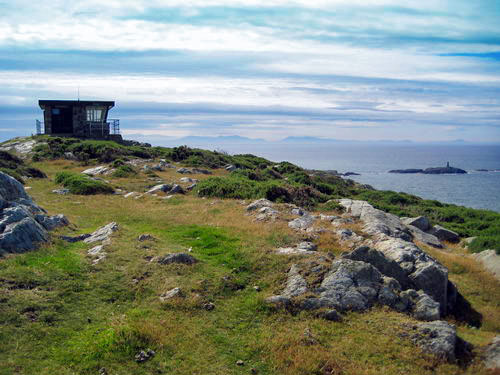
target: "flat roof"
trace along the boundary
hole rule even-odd
[[[69,100],[39,100],[39,105],[43,110],[43,106],[47,106],[68,105],[73,105],[75,104],[93,106],[91,105],[112,107],[116,104],[115,103],[114,101],[91,101]]]

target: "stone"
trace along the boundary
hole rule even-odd
[[[419,217],[411,218],[406,218],[401,221],[406,225],[410,225],[419,229],[424,232],[428,231],[431,227],[430,222],[428,218],[424,216],[417,216]]]
[[[204,304],[203,305],[202,307],[206,310],[209,311],[211,311],[215,309],[215,304],[211,302],[209,302]]]
[[[183,295],[181,288],[177,287],[166,292],[160,296],[160,300],[163,301],[164,301],[177,297],[182,297]]]
[[[322,314],[322,317],[326,320],[336,322],[341,322],[343,319],[341,315],[334,309],[330,309],[328,310]]]
[[[139,363],[141,363],[145,362],[150,359],[156,354],[153,350],[149,349],[145,350],[141,350],[138,354],[135,355],[135,361]]]
[[[87,169],[81,172],[82,173],[90,176],[94,176],[107,173],[110,169],[108,167],[104,166],[100,166],[88,169]]]
[[[285,248],[280,248],[276,249],[277,254],[288,255],[306,255],[317,254],[317,252],[315,251],[311,251],[300,249],[296,247],[283,247]]]
[[[231,172],[232,171],[236,170],[237,169],[236,166],[229,164],[231,165],[227,165],[224,169]]]
[[[283,296],[290,298],[299,296],[307,292],[307,284],[305,279],[300,275],[298,266],[295,263],[290,269],[288,273],[288,277],[285,289],[282,293]]]
[[[180,185],[176,184],[174,184],[168,193],[171,194],[183,194],[185,193],[183,189]]]
[[[365,233],[373,235],[384,234],[391,237],[400,238],[409,241],[411,240],[411,235],[409,231],[406,227],[396,215],[390,214],[374,208],[368,202],[349,199],[339,199],[339,203],[344,207],[347,214],[353,217],[358,218],[364,223],[363,230]]]
[[[289,222],[288,225],[290,228],[298,230],[304,230],[311,227],[314,223],[314,219],[312,216],[308,215],[303,215]]]
[[[500,335],[497,335],[492,341],[485,349],[483,355],[483,362],[486,368],[492,370],[496,370],[500,369]]]
[[[64,241],[72,243],[82,241],[87,238],[90,237],[90,234],[80,234],[82,235],[74,236],[60,236],[59,238]]]
[[[412,314],[417,320],[432,321],[439,320],[440,316],[440,304],[435,301],[425,293],[419,290],[418,294],[418,298],[412,310]]]
[[[177,171],[178,173],[185,174],[190,174],[194,173],[190,170],[186,168],[182,167],[183,168],[179,168]]]
[[[269,297],[265,299],[265,302],[275,307],[280,308],[287,307],[291,305],[291,301],[290,298],[280,295],[275,295]]]
[[[84,242],[89,244],[92,243],[103,241],[111,237],[112,233],[118,230],[118,225],[116,222],[112,222],[100,228],[93,232],[90,236],[83,240]]]
[[[197,174],[211,175],[212,173],[211,171],[204,169],[197,168],[193,168],[192,171],[192,173]]]
[[[430,246],[437,248],[443,248],[443,246],[437,237],[429,233],[427,233],[418,228],[414,226],[408,225],[407,227],[411,233],[413,237],[413,239],[423,243]]]
[[[87,251],[87,254],[93,256],[102,254],[103,250],[103,245],[98,245],[94,247]]]
[[[145,193],[148,194],[153,194],[161,192],[167,192],[171,190],[172,188],[172,186],[167,184],[160,184],[153,187]]]
[[[302,216],[307,213],[307,212],[300,208],[294,208],[291,210],[291,214],[295,215]]]
[[[476,259],[475,260],[481,263],[484,268],[493,275],[496,279],[500,281],[500,257],[495,250],[485,250],[471,256]]]
[[[128,193],[123,195],[125,199],[126,198],[132,197],[139,194],[140,193],[135,192],[130,192]]]
[[[456,361],[457,339],[456,328],[445,321],[437,321],[422,323],[415,326],[416,332],[411,337],[413,342],[419,346],[424,350],[434,355],[440,359],[452,362]]]
[[[19,221],[6,225],[3,231],[0,235],[0,255],[7,253],[20,253],[31,250],[36,249],[39,243],[48,241],[49,237],[47,231],[31,217],[27,217]]]
[[[197,185],[197,183],[194,183],[186,187],[186,190],[189,191],[193,190]]]
[[[244,364],[244,361],[241,360],[237,360],[236,363],[236,365],[240,366],[244,366],[245,362]]]
[[[460,239],[459,235],[455,232],[451,230],[445,228],[439,225],[434,225],[432,229],[430,230],[430,234],[436,236],[439,240],[443,241],[447,241],[453,243],[457,243],[461,240]]]
[[[155,237],[149,234],[142,234],[138,237],[138,241],[142,242],[145,241],[155,241],[156,239]]]
[[[249,204],[246,208],[247,211],[252,211],[260,209],[264,207],[272,207],[273,205],[274,204],[270,201],[266,199],[262,198],[262,199],[257,200]]]
[[[60,214],[52,216],[48,216],[40,214],[39,214],[35,216],[35,220],[40,224],[47,230],[50,231],[56,228],[64,226],[69,225],[69,221],[68,220],[64,215]]]
[[[166,265],[167,264],[174,264],[172,263],[191,265],[197,263],[198,261],[197,259],[190,255],[185,253],[172,253],[174,254],[169,254],[158,259],[158,263]]]
[[[16,201],[20,199],[32,200],[29,196],[25,191],[22,184],[18,181],[6,173],[0,172],[0,198],[6,201]]]
[[[66,188],[62,188],[60,189],[56,189],[52,190],[52,193],[62,195],[66,195],[70,193],[70,190]]]
[[[183,177],[182,179],[181,177],[179,181],[182,183],[195,183],[199,181],[197,179],[193,179],[189,177]]]
[[[339,217],[334,215],[330,215],[320,214],[320,220],[325,221],[333,222],[331,221],[335,220],[340,218]]]

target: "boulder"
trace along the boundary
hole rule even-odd
[[[440,319],[440,305],[425,293],[419,290],[418,296],[413,306],[412,310],[412,314],[415,318],[419,320],[430,321],[434,321]]]
[[[18,181],[9,175],[2,172],[0,172],[0,198],[6,201],[16,201],[20,199],[32,200],[29,196],[25,191],[22,184]]]
[[[484,364],[486,368],[492,370],[496,370],[500,369],[500,337],[498,334],[493,340],[486,348],[483,355],[484,360]]]
[[[264,207],[271,207],[274,205],[273,202],[270,201],[266,199],[262,198],[262,199],[257,200],[249,204],[246,208],[247,211],[252,211],[263,208]]]
[[[500,281],[500,257],[495,250],[485,250],[481,252],[471,256],[476,259],[476,261],[480,262],[486,270],[493,274],[496,279]]]
[[[294,263],[288,273],[288,277],[285,289],[283,290],[282,295],[289,298],[299,296],[306,293],[308,289],[307,288],[307,284],[305,279],[300,275],[298,266]]]
[[[169,254],[158,259],[157,260],[158,263],[166,265],[167,264],[174,264],[172,263],[191,265],[197,263],[198,261],[197,259],[190,255],[185,253],[172,253],[174,254]]]
[[[105,174],[111,170],[108,167],[104,166],[99,166],[93,168],[87,169],[81,172],[82,173],[91,176],[95,176],[101,174]]]
[[[340,199],[339,202],[345,209],[347,214],[353,217],[358,218],[364,223],[363,231],[368,234],[375,235],[380,234],[384,234],[391,237],[401,238],[407,240],[411,240],[411,235],[409,231],[397,216],[376,209],[367,202],[349,199]]]
[[[59,227],[69,225],[69,222],[67,218],[62,214],[60,214],[52,216],[48,216],[40,214],[35,215],[35,220],[40,224],[47,230],[49,231]]]
[[[460,239],[459,235],[455,232],[445,228],[439,225],[435,225],[430,231],[430,235],[431,234],[435,236],[440,240],[443,241],[447,241],[453,243],[457,243],[461,240]]]
[[[314,218],[310,215],[303,215],[289,222],[288,225],[290,228],[298,230],[304,230],[310,227],[314,224]]]
[[[192,171],[192,173],[196,174],[200,174],[211,175],[212,173],[211,171],[204,169],[197,168],[193,168]]]
[[[193,172],[189,169],[182,167],[183,168],[179,168],[177,171],[178,173],[185,174],[192,174]]]
[[[0,234],[0,255],[7,253],[19,253],[35,249],[40,242],[47,242],[49,237],[47,231],[31,217],[26,217],[19,221],[9,224],[4,228],[3,233]]]
[[[456,327],[444,321],[432,321],[434,322],[421,323],[413,327],[415,332],[411,336],[412,341],[419,346],[425,351],[430,353],[442,360],[445,360],[451,362],[455,362],[457,358],[457,354],[460,354],[471,349],[471,345],[461,339],[456,335]]]
[[[167,192],[170,194],[184,194],[185,192],[181,186],[177,184],[174,184],[170,190]]]
[[[59,238],[64,241],[72,243],[82,241],[91,236],[91,234],[80,234],[82,235],[74,236],[60,236]]]
[[[237,168],[236,166],[229,164],[231,165],[227,165],[224,169],[231,172],[232,171],[236,170]]]
[[[443,248],[443,246],[437,237],[429,233],[427,233],[418,228],[414,226],[408,225],[407,227],[411,233],[413,237],[413,239],[423,243],[430,246],[437,248]]]
[[[417,216],[419,217],[411,218],[406,218],[401,221],[406,225],[410,225],[419,229],[424,232],[428,231],[431,227],[430,222],[428,218],[424,216]]]
[[[83,240],[83,242],[88,243],[93,243],[103,241],[109,239],[113,232],[117,231],[119,227],[117,223],[116,222],[112,222],[100,228],[93,232],[90,236]]]
[[[70,193],[70,190],[66,188],[61,188],[63,189],[56,189],[52,190],[52,193],[62,195],[66,195]]]
[[[181,288],[177,287],[176,287],[164,293],[160,296],[160,300],[164,302],[164,301],[177,297],[182,297],[183,295]]]
[[[182,183],[197,183],[198,181],[197,179],[193,179],[189,177],[183,177],[182,179],[181,177],[179,181]]]
[[[167,192],[171,190],[172,188],[172,186],[167,184],[160,184],[153,187],[145,193],[148,194],[153,194],[161,192]]]

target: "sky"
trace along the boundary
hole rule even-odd
[[[382,140],[500,142],[500,0],[293,0],[105,0],[68,1],[64,0],[0,0],[0,141],[35,132],[35,119],[43,120],[37,99],[115,100],[116,105],[109,115],[120,120],[124,138],[145,140],[157,145],[168,139],[190,136],[240,136],[275,141],[290,137],[312,137],[367,141]]]

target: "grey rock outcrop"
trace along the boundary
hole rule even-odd
[[[458,337],[454,326],[444,321],[440,321],[436,321],[419,324],[413,327],[414,332],[411,337],[412,341],[419,346],[425,351],[430,353],[443,360],[451,362],[455,362],[457,358],[463,356],[462,352],[467,352],[471,350],[471,345]]]
[[[476,259],[476,261],[480,262],[486,270],[493,274],[496,279],[500,281],[500,257],[495,250],[485,250],[481,252],[471,256]]]
[[[282,295],[286,297],[296,297],[301,295],[307,292],[307,284],[305,279],[300,275],[298,266],[294,263],[288,273],[288,277],[285,289],[283,290]]]
[[[146,194],[153,194],[161,192],[167,192],[171,190],[172,188],[172,186],[167,184],[160,184],[153,187],[146,192]]]
[[[112,222],[100,228],[95,231],[88,237],[83,240],[84,243],[88,243],[89,244],[97,242],[105,241],[105,240],[109,239],[113,232],[117,231],[119,228],[117,223],[116,222]]]
[[[407,225],[410,225],[419,229],[422,231],[426,232],[427,231],[431,228],[430,223],[428,218],[424,216],[417,216],[419,217],[412,218],[408,218],[402,219],[402,222]]]
[[[110,173],[111,169],[105,166],[99,166],[97,167],[96,167],[84,170],[82,173],[91,176],[95,176],[101,174],[106,174]]]
[[[454,243],[459,243],[460,239],[459,235],[455,232],[451,230],[445,228],[439,225],[435,225],[430,231],[430,235],[431,234],[437,237],[438,239],[442,241],[446,241]]]
[[[407,226],[413,237],[414,240],[418,241],[430,246],[437,248],[443,248],[443,246],[437,237],[418,228],[410,225]]]
[[[0,171],[0,255],[7,253],[19,253],[36,249],[39,244],[49,240],[49,236],[48,231],[60,226],[69,224],[64,215],[48,216],[45,211],[35,203],[32,199],[25,191],[21,183],[12,177]]]
[[[182,297],[183,295],[181,288],[177,287],[176,287],[164,293],[160,296],[160,300],[163,302],[176,297]]]
[[[315,218],[310,215],[303,215],[289,222],[288,225],[290,228],[298,230],[304,230],[310,228],[314,224]]]
[[[246,208],[247,211],[252,211],[260,209],[264,207],[271,207],[274,205],[273,202],[270,201],[266,199],[262,198],[262,199],[257,200],[249,204]]]
[[[497,335],[493,340],[486,348],[484,351],[484,364],[487,369],[495,370],[500,368],[500,336]]]

